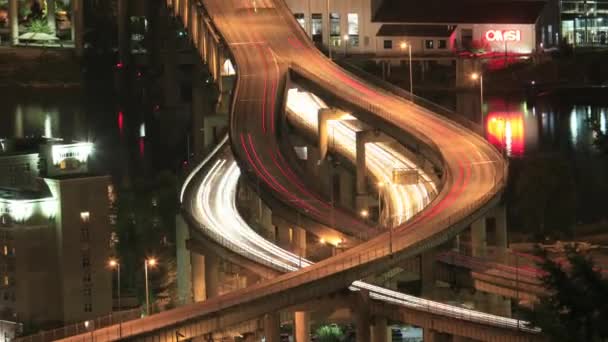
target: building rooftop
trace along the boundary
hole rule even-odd
[[[386,37],[395,36],[418,37],[449,37],[455,30],[456,26],[452,25],[424,25],[402,24],[383,24],[378,31],[377,36],[382,36]]]
[[[546,3],[546,0],[426,0],[384,0],[372,18],[374,22],[389,23],[436,24],[483,23],[506,24],[531,24],[535,23]]]
[[[0,200],[35,200],[53,197],[50,191],[46,185],[43,185],[38,191],[22,189],[4,188],[0,188]]]

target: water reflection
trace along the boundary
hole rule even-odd
[[[601,132],[606,133],[608,128],[607,108],[596,106],[567,105],[562,107],[541,102],[529,107],[524,101],[516,101],[500,98],[491,98],[486,104],[487,111],[486,120],[486,136],[488,141],[511,157],[520,157],[537,152],[548,152],[565,147],[575,151],[595,150],[593,143],[595,136],[590,126],[590,122],[598,122]]]

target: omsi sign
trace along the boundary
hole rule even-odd
[[[490,30],[485,33],[485,40],[493,42],[504,42],[502,41],[508,42],[510,41],[515,42],[519,42],[521,39],[521,30]]]

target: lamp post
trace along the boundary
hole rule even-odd
[[[472,73],[471,75],[471,79],[475,81],[479,79],[480,89],[480,109],[481,121],[482,129],[484,129],[484,116],[483,107],[484,97],[483,75],[480,71],[479,73]]]
[[[411,45],[406,42],[401,42],[400,46],[403,53],[406,47],[408,48],[409,62],[409,74],[410,90],[411,100],[413,101],[414,92],[413,83],[413,73],[412,60]]]
[[[326,3],[327,10],[328,26],[328,54],[330,61],[332,58],[332,43],[331,38],[332,34],[331,29],[331,21],[330,4],[330,0],[327,0]]]
[[[144,263],[145,279],[145,283],[146,303],[146,315],[148,316],[150,315],[150,311],[149,298],[150,300],[149,293],[149,288],[148,271],[148,267],[155,267],[157,263],[156,259],[152,258],[147,258]]]
[[[349,38],[348,34],[346,34],[343,36],[344,44],[345,42],[345,47],[344,51],[345,53],[345,57],[347,56],[348,46]]]
[[[121,274],[120,269],[120,264],[117,259],[110,259],[108,263],[109,267],[113,269],[116,269],[117,273],[117,289],[118,309],[120,312],[121,308],[121,297],[120,278]]]
[[[378,224],[381,224],[382,210],[382,199],[381,201],[382,191],[384,186],[384,182],[378,182]]]

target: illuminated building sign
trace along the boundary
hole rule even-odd
[[[521,30],[488,30],[485,34],[485,40],[492,42],[517,42],[521,41]]]
[[[81,163],[85,163],[87,160],[93,149],[93,143],[75,143],[77,144],[59,145],[52,145],[52,159],[54,165],[59,165],[69,160],[75,160]]]

